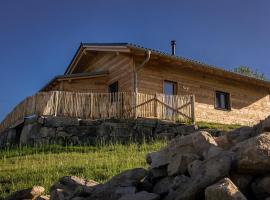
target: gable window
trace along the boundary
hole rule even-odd
[[[117,93],[118,91],[118,81],[115,82],[109,85],[109,93]]]
[[[163,91],[165,95],[176,95],[177,93],[177,84],[176,82],[168,81],[164,81]]]
[[[230,96],[230,94],[226,92],[218,91],[216,91],[215,98],[215,107],[216,109],[229,110],[231,109]]]

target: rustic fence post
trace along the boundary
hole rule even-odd
[[[56,102],[55,109],[55,116],[57,116],[58,109],[59,99],[59,92],[57,91],[55,91],[55,99],[56,97],[55,104]]]
[[[157,117],[157,93],[155,93],[154,102],[154,117]]]
[[[195,112],[195,95],[192,95],[191,98],[191,112],[192,122],[194,125],[196,121]]]
[[[137,103],[138,93],[139,92],[135,91],[134,96],[134,116],[136,120],[137,118],[137,111],[138,107],[137,109]]]

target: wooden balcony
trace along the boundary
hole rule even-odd
[[[107,93],[84,93],[57,91],[52,91],[50,92],[41,92],[26,98],[13,109],[0,124],[0,133],[6,129],[16,125],[27,117],[36,115],[37,116],[51,116],[74,117],[84,119],[107,119],[111,118],[128,119],[141,117],[142,118],[155,118],[164,120],[168,120],[180,122],[195,122],[195,114],[194,107],[195,99],[194,95],[175,95],[153,94],[147,94],[131,92]]]

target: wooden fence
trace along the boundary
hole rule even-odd
[[[155,118],[183,122],[195,122],[194,103],[195,100],[193,95],[175,95],[153,94],[147,94],[130,92],[110,93],[81,93],[57,91],[50,92],[41,92],[27,98],[17,105],[6,117],[0,124],[0,132],[1,132],[19,122],[24,120],[25,117],[36,115],[39,116],[56,116],[75,117],[83,119],[97,119],[120,118],[135,118],[139,117],[150,118]]]

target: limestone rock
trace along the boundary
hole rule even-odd
[[[270,133],[266,132],[255,137],[251,138],[239,143],[232,148],[232,151],[236,152],[236,163],[238,171],[242,173],[249,173],[258,174],[270,172]]]
[[[208,151],[207,154],[207,159],[210,158],[217,156],[224,151],[223,149],[217,146],[211,146]]]
[[[12,194],[5,199],[6,200],[21,200],[30,199],[34,199],[43,194],[45,190],[43,187],[39,186],[34,186],[34,187],[26,189],[20,190]]]
[[[124,187],[137,185],[145,176],[146,178],[147,172],[145,169],[141,168],[134,168],[136,169],[127,170],[115,176],[110,180],[106,183],[112,186],[120,186]]]
[[[266,118],[265,120],[263,120],[261,124],[263,132],[264,131],[270,131],[270,117]]]
[[[208,200],[246,200],[246,198],[238,189],[229,178],[224,178],[217,183],[210,186],[206,188],[205,193],[205,199]]]
[[[248,189],[249,191],[249,186],[253,178],[251,175],[245,174],[241,174],[233,172],[233,173],[230,174],[230,178],[234,184],[238,187],[241,192],[244,193],[244,194],[249,192]]]
[[[48,196],[42,195],[38,197],[36,197],[38,198],[34,200],[50,200],[50,197]]]
[[[169,191],[172,186],[173,182],[173,178],[171,177],[166,177],[162,179],[156,183],[153,189],[153,192],[160,195],[163,195],[169,192]]]
[[[197,154],[205,158],[207,158],[207,154],[209,149],[213,146],[217,146],[217,144],[212,136],[207,132],[203,131],[200,131],[192,135],[192,140],[195,151],[196,149]]]
[[[222,135],[224,136],[215,137],[214,139],[218,146],[219,147],[223,149],[228,149],[232,147],[232,145],[229,140],[228,141],[227,135]]]
[[[166,149],[160,149],[162,150],[158,151],[147,154],[146,159],[147,163],[150,164],[151,168],[156,168],[161,167],[168,164],[169,163],[169,159],[168,150]]]
[[[145,191],[140,191],[142,192],[139,192],[135,194],[130,195],[126,195],[120,198],[119,200],[157,200],[161,199],[159,197],[159,195],[153,193],[149,193]]]
[[[129,186],[127,187],[119,187],[115,189],[115,193],[121,195],[121,196],[129,194],[135,194],[137,190],[137,188],[133,186]]]
[[[194,177],[191,177],[190,183],[178,188],[174,191],[170,191],[170,192],[166,200],[172,199],[179,200],[194,199],[203,192],[204,188],[214,183],[222,178],[226,176],[228,176],[231,166],[232,159],[230,154],[222,154],[216,157],[203,161],[201,165],[199,166],[198,171]]]
[[[252,190],[253,190],[255,194],[258,199],[264,199],[269,196],[270,196],[270,175],[269,175],[262,177],[255,180],[252,184]]]
[[[232,145],[233,143],[233,145],[243,141],[251,137],[255,136],[254,133],[254,129],[252,127],[244,126],[245,127],[241,127],[230,132],[226,134],[228,140]]]
[[[61,178],[60,178],[58,183],[54,184],[51,188],[50,190],[51,192],[51,199],[53,199],[57,197],[62,198],[73,197],[71,196],[77,195],[83,193],[89,195],[90,195],[94,188],[94,186],[98,185],[98,183],[92,180],[83,179],[75,176],[65,176]]]
[[[178,174],[183,174],[187,171],[188,167],[188,163],[189,164],[195,160],[200,159],[198,158],[200,157],[195,154],[187,153],[185,154],[177,154],[171,158],[169,164],[167,168],[168,174],[170,176],[172,176]]]
[[[196,175],[199,171],[200,167],[203,162],[204,161],[198,160],[194,160],[194,161],[188,164],[188,172],[191,177],[195,177]]]
[[[168,175],[167,170],[167,166],[161,166],[163,167],[155,168],[150,168],[149,171],[153,179],[160,178],[164,177]]]
[[[130,187],[139,185],[140,182],[146,177],[147,173],[146,169],[140,168],[134,168],[136,169],[127,170],[113,177],[112,179],[105,183],[100,185],[96,186],[90,197],[91,200],[104,200],[102,199],[111,200],[117,200],[123,196],[119,193],[115,192],[121,187]]]
[[[174,176],[173,182],[171,188],[173,190],[174,190],[178,189],[178,191],[180,187],[186,187],[186,185],[190,183],[191,179],[191,178],[184,175],[179,175],[175,177]]]

